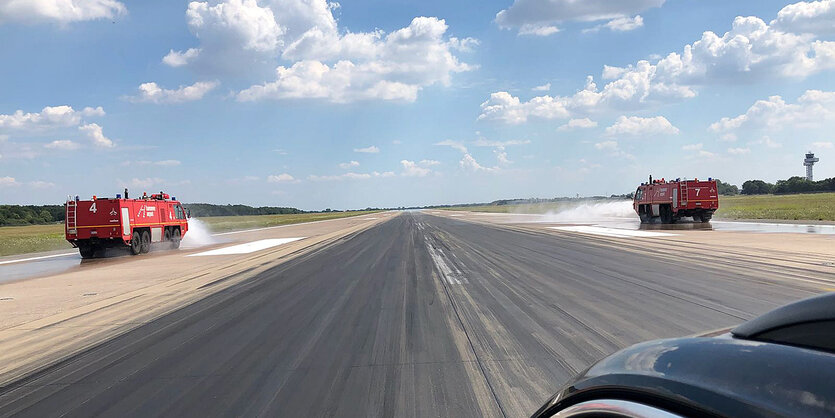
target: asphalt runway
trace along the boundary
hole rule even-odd
[[[769,258],[710,251],[686,252],[675,255],[656,253],[652,238],[620,242],[573,233],[533,231],[415,213],[405,213],[318,250],[296,258],[99,345],[58,364],[0,389],[0,415],[30,416],[362,416],[528,416],[566,380],[600,358],[630,344],[653,338],[680,336],[731,326],[786,303],[824,291],[835,276],[795,264],[769,264]]]

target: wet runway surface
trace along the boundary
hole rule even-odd
[[[529,415],[568,378],[602,357],[630,344],[648,339],[679,336],[736,324],[781,305],[822,291],[822,283],[835,283],[832,273],[817,273],[801,263],[778,265],[756,254],[716,254],[709,265],[680,251],[660,253],[652,245],[671,245],[659,238],[613,244],[610,240],[573,234],[539,233],[415,213],[406,213],[262,273],[108,341],[44,371],[0,389],[0,415],[42,416],[196,416],[415,416],[514,417]]]
[[[597,217],[593,219],[558,215],[477,213],[481,216],[499,217],[498,223],[539,223],[551,226],[572,225],[570,226],[585,225],[636,231],[656,231],[660,232],[691,231],[728,231],[760,233],[831,234],[835,234],[835,224],[789,223],[712,220],[708,223],[697,223],[686,217],[675,224],[641,224],[635,217]],[[106,258],[101,259],[83,260],[74,249],[69,248],[63,255],[48,254],[44,259],[40,254],[33,257],[22,256],[16,257],[29,261],[9,262],[12,258],[0,261],[0,283],[54,274],[88,266],[117,261],[122,258],[131,256],[127,249],[108,249]],[[214,235],[214,244],[232,241],[228,238],[224,238],[225,234]],[[200,244],[184,241],[182,249],[201,248]]]
[[[715,219],[707,223],[694,222],[689,218],[684,218],[673,224],[663,224],[659,223],[643,224],[635,217],[618,217],[574,218],[561,216],[532,214],[498,214],[486,213],[483,215],[502,216],[507,218],[505,222],[510,223],[540,223],[578,225],[589,225],[630,230],[665,231],[729,231],[759,233],[785,233],[808,234],[835,234],[835,224],[793,223],[719,220]]]

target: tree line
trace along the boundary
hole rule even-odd
[[[64,205],[0,205],[0,226],[18,226],[55,223],[63,223],[65,218],[65,210]],[[219,205],[199,203],[195,204],[184,204],[185,207],[191,211],[191,215],[197,217],[226,216],[262,215],[287,214],[297,214],[306,212],[296,208],[286,207],[253,207],[245,205]]]
[[[46,224],[54,222],[63,222],[65,216],[64,205],[0,205],[0,226],[16,226],[36,224]]]
[[[220,205],[200,203],[194,203],[190,204],[184,204],[184,207],[191,211],[191,215],[195,217],[230,216],[268,215],[287,214],[299,214],[306,212],[299,209],[290,207],[271,207],[267,206],[257,207],[253,207],[245,205]]]
[[[734,185],[717,180],[718,191],[720,195],[735,195],[739,194],[748,195],[777,194],[795,194],[829,192],[835,192],[835,177],[816,181],[809,181],[805,177],[795,176],[785,180],[779,180],[775,183],[769,183],[762,180],[749,180],[744,182],[741,189]]]
[[[779,180],[774,184],[759,180],[749,180],[743,183],[741,193],[747,195],[772,194],[789,194],[806,193],[835,192],[835,177],[816,181],[810,181],[803,177],[795,176],[785,180]]]

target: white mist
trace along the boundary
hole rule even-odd
[[[215,238],[213,237],[206,224],[196,218],[193,217],[188,219],[188,230],[182,241],[182,246],[188,248],[194,248],[212,244],[217,242]]]

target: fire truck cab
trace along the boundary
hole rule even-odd
[[[128,199],[128,189],[125,189],[124,198],[118,193],[115,198],[102,198],[94,196],[89,200],[80,200],[78,196],[67,199],[66,206],[65,229],[66,239],[73,247],[78,248],[82,258],[90,258],[103,255],[106,248],[121,247],[128,247],[134,255],[149,252],[152,243],[163,243],[170,248],[178,248],[181,240],[188,230],[188,212],[176,198],[162,192],[148,196],[146,192],[140,199]]]

